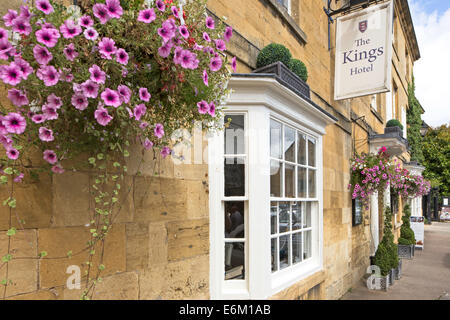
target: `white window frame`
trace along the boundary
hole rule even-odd
[[[247,114],[245,131],[247,154],[246,183],[247,189],[246,198],[227,198],[227,200],[247,201],[246,226],[247,245],[246,258],[246,280],[224,280],[224,213],[223,209],[224,177],[223,155],[224,151],[224,135],[222,131],[210,138],[208,147],[210,190],[210,291],[212,299],[265,299],[322,270],[323,266],[323,180],[322,137],[325,132],[325,126],[334,121],[300,98],[293,92],[280,84],[274,79],[259,79],[243,78],[230,81],[229,87],[234,89],[226,108],[226,114]],[[316,140],[316,183],[317,225],[310,226],[317,231],[313,235],[312,258],[272,274],[271,255],[271,226],[270,213],[271,207],[270,186],[270,123],[271,117],[302,132]],[[241,82],[244,86],[241,91],[233,88]],[[290,198],[286,201],[302,200],[295,198]]]

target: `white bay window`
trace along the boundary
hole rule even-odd
[[[333,122],[334,118],[303,97],[279,83],[275,77],[267,76],[244,75],[231,78],[229,86],[234,90],[227,104],[224,120],[226,129],[213,137],[209,143],[211,271],[210,276],[211,299],[264,299],[322,270],[322,214],[323,210],[322,179],[322,138],[327,124]]]

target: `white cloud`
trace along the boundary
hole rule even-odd
[[[450,123],[450,7],[444,12],[435,11],[430,13],[425,10],[424,1],[414,0],[409,2],[421,54],[421,59],[416,62],[414,66],[414,72],[416,83],[416,95],[426,112],[422,117],[428,124],[434,127],[439,126],[443,124]]]

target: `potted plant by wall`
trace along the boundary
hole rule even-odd
[[[415,236],[413,231],[410,226],[410,221],[411,211],[410,206],[408,203],[404,208],[404,214],[402,218],[401,235],[398,241],[398,253],[399,257],[406,259],[412,259],[414,254],[414,249],[416,242]]]
[[[380,290],[386,290],[393,285],[394,280],[395,276],[394,271],[398,266],[399,261],[398,260],[397,247],[394,242],[394,237],[392,231],[392,214],[390,208],[386,207],[385,211],[384,228],[383,238],[378,247],[377,251],[375,255],[375,265],[380,268],[381,278],[380,284],[381,284]]]
[[[402,134],[403,136],[403,130],[404,128],[400,121],[396,119],[390,119],[386,124],[386,126],[385,133],[394,132],[399,132],[401,136]]]
[[[274,73],[283,81],[288,85],[299,91],[300,93],[309,98],[310,96],[310,91],[309,87],[306,83],[308,76],[308,72],[304,63],[297,59],[292,58],[292,55],[288,48],[280,44],[272,43],[262,49],[258,55],[256,64],[257,69],[252,72],[257,73]]]

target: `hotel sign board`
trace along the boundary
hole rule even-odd
[[[392,0],[378,5],[372,6],[357,12],[337,18],[336,37],[335,84],[335,101],[391,91],[392,45],[393,5]]]

